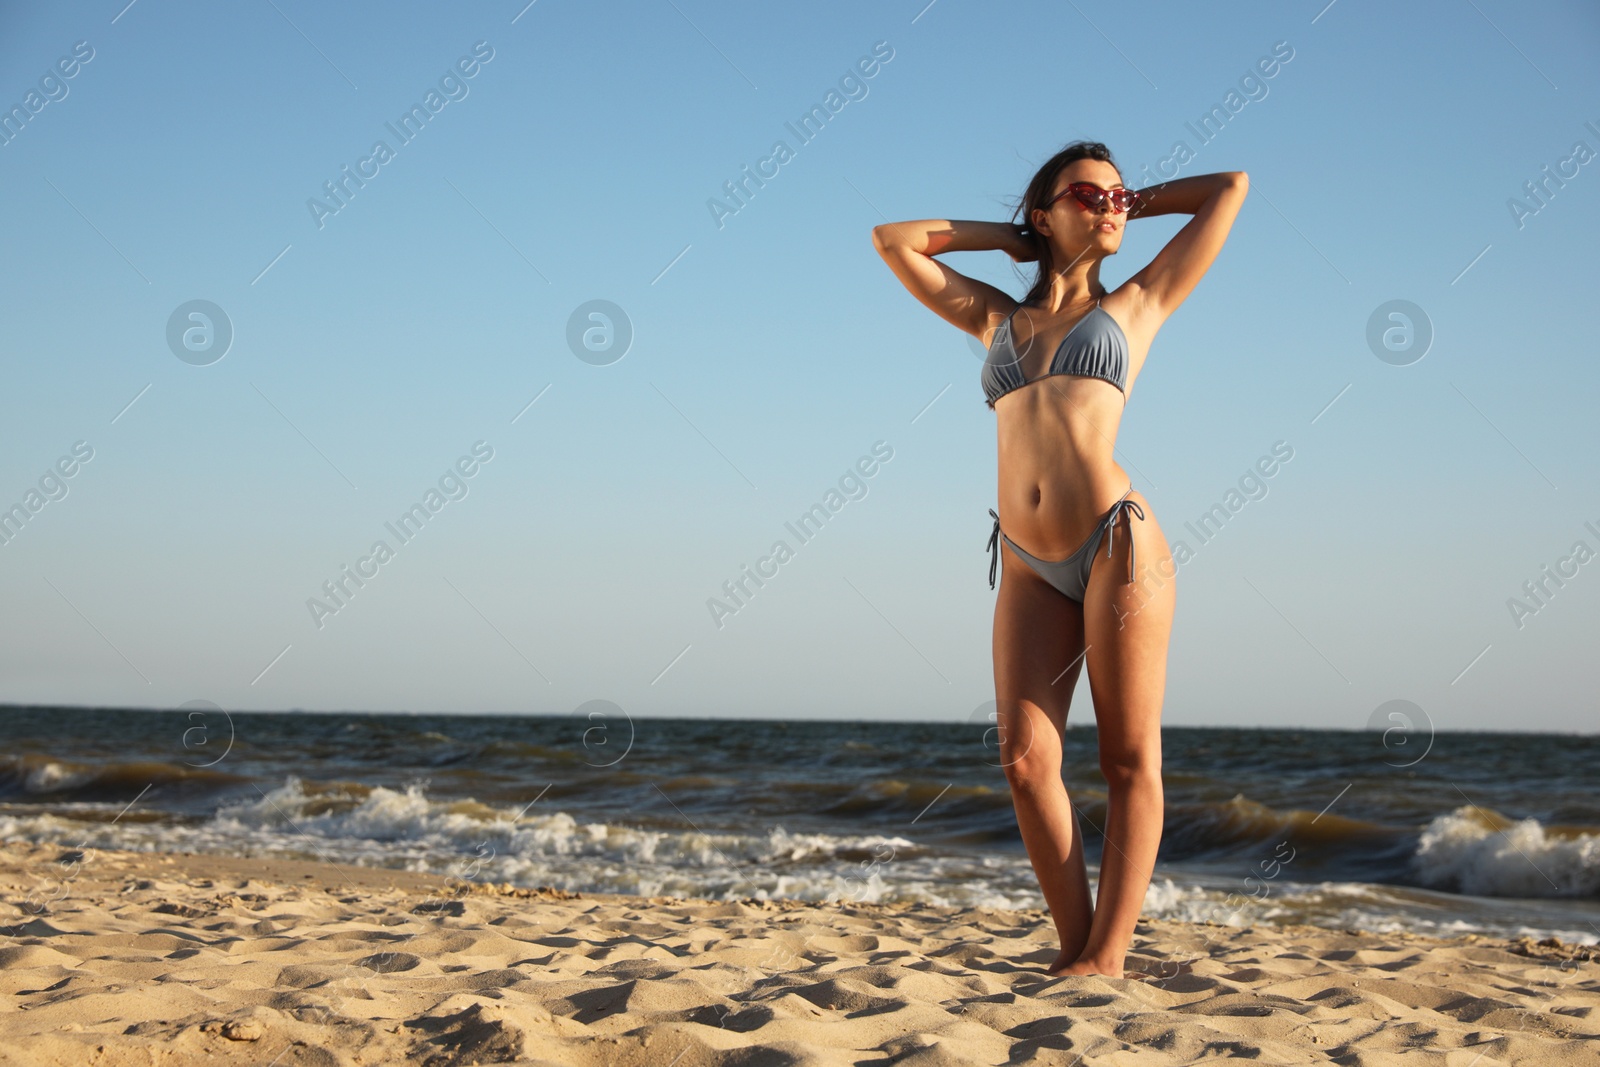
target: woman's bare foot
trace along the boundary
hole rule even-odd
[[[1069,959],[1064,952],[1047,968],[1047,973],[1053,976],[1080,975],[1098,975],[1115,978],[1124,978],[1124,971],[1119,960],[1116,964],[1088,959]]]

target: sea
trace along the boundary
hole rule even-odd
[[[230,712],[199,700],[172,711],[0,706],[0,839],[53,843],[79,851],[105,848],[272,857],[437,873],[450,878],[567,890],[722,900],[777,899],[1032,909],[1045,907],[1016,824],[993,721],[950,723],[637,718],[602,700],[561,715]],[[1164,832],[1144,911],[1157,917],[1243,926],[1303,923],[1331,928],[1600,942],[1600,736],[1448,731],[1401,740],[1381,731],[1168,727],[1163,730]],[[1097,873],[1108,803],[1092,725],[1066,730],[1062,775],[1083,831],[1092,883]]]

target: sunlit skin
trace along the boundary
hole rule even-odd
[[[1118,520],[1111,557],[1100,542],[1081,607],[1049,584],[1005,547],[993,627],[993,660],[1001,754],[1020,831],[1062,946],[1048,974],[1124,976],[1125,960],[1155,863],[1163,826],[1160,723],[1176,587],[1170,549],[1147,498],[1132,491],[1145,516]],[[1100,283],[1101,262],[1119,250],[1129,216],[1107,202],[1092,210],[1070,195],[1031,213],[1030,225],[1048,241],[1053,263],[1048,292],[1037,304],[1016,311],[1012,336],[1027,384],[997,399],[998,514],[1005,534],[1036,557],[1060,560],[1075,551],[1131,482],[1113,452],[1126,398],[1112,382],[1064,375],[1042,377],[1063,337],[1100,301],[1129,342],[1128,396],[1145,363],[1155,333],[1210,268],[1248,191],[1243,171],[1180,178],[1149,188],[1132,217],[1171,213],[1195,215],[1146,267],[1110,293]],[[1017,300],[932,258],[944,252],[1001,249],[1018,262],[1032,262],[1034,251],[1017,227],[1004,223],[922,220],[886,224],[873,229],[874,245],[908,290],[931,310],[988,345]],[[1087,666],[1108,800],[1097,896],[1091,897],[1078,817],[1062,779],[1062,742],[1071,695],[1083,666]],[[1117,168],[1105,161],[1080,158],[1060,169],[1051,196],[1080,181],[1109,189],[1123,186]],[[1128,584],[1130,540],[1138,568]]]

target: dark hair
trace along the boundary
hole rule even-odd
[[[1032,241],[1036,254],[1038,269],[1032,287],[1020,302],[1030,304],[1042,298],[1048,290],[1053,267],[1049,242],[1033,228],[1031,218],[1034,210],[1043,208],[1054,186],[1057,177],[1066,166],[1080,159],[1093,159],[1109,163],[1120,171],[1108,147],[1100,142],[1079,140],[1068,144],[1048,160],[1034,175],[1012,216],[1013,223],[1020,221],[1027,237]]]

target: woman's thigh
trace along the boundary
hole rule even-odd
[[[1062,734],[1072,694],[1084,661],[1084,619],[1082,607],[1051,586],[1002,543],[1002,577],[997,595],[993,632],[994,677],[1002,757],[1008,768],[1028,753],[1059,766]],[[1050,744],[1035,748],[1035,738]]]
[[[1167,542],[1148,502],[1137,492],[1129,496],[1143,508],[1145,520],[1124,512],[1119,518],[1111,557],[1106,558],[1102,538],[1086,591],[1083,610],[1088,669],[1103,763],[1136,762],[1159,756],[1159,726],[1165,687],[1168,647],[1176,599],[1176,567]],[[1130,548],[1136,564],[1133,582],[1128,581]]]

